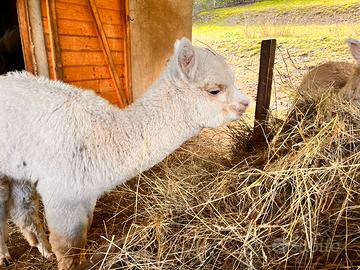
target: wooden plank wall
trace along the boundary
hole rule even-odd
[[[57,63],[57,68],[62,68],[62,72],[63,80],[80,87],[93,89],[100,95],[109,100],[112,104],[117,104],[122,107],[131,102],[131,94],[128,88],[127,53],[126,26],[126,8],[124,0],[94,0],[93,3],[96,7],[102,26],[103,33],[105,34],[107,45],[110,50],[110,55],[104,52],[103,40],[99,34],[91,5],[89,0],[47,0],[42,0],[42,13],[46,44],[48,54],[50,78],[55,79],[57,73],[54,66],[54,51],[50,38],[54,41],[54,35],[57,35],[60,44],[61,64]],[[52,15],[49,6],[51,6],[51,1],[55,4],[57,33],[53,29],[49,28]],[[113,77],[109,65],[109,60],[105,57],[112,57],[111,62],[120,80],[116,83]],[[122,102],[121,96],[125,97],[125,102]],[[117,90],[117,84],[120,84],[120,89]],[[123,96],[118,91],[123,91]]]

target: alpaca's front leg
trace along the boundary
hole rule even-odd
[[[88,230],[90,226],[90,217],[92,216],[93,204],[86,202],[61,201],[63,202],[49,203],[48,205],[44,202],[47,220],[50,232],[50,243],[52,247],[52,251],[55,253],[58,263],[59,270],[63,270],[74,269],[80,262],[80,252],[85,247]]]
[[[7,226],[7,219],[8,215],[7,211],[9,194],[9,182],[7,178],[3,177],[0,174],[0,266],[2,266],[6,265],[10,263],[11,259],[6,243],[5,243],[8,237]]]
[[[36,247],[39,251],[45,258],[49,259],[53,257],[50,251],[49,244],[45,236],[44,230],[39,218],[38,210],[39,206],[38,196],[37,195],[32,184],[27,182],[12,181],[11,188],[10,186],[11,193],[10,191],[9,208],[10,216],[13,221],[20,229],[25,238],[32,247]]]
[[[0,250],[0,266],[2,266],[9,265],[11,262],[11,257],[8,250],[6,243],[7,237],[7,220],[3,218],[3,206],[4,205],[0,205]],[[2,203],[1,201],[0,204],[3,204]]]

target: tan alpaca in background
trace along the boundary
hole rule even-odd
[[[346,99],[349,100],[355,100],[359,99],[360,71],[360,41],[353,39],[349,39],[348,42],[349,47],[352,54],[357,63],[339,62],[328,62],[314,68],[305,75],[299,87],[299,91],[305,95],[309,95],[314,98],[320,98],[324,93],[324,91],[330,90],[338,93]]]

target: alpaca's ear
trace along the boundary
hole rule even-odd
[[[355,39],[349,39],[348,42],[348,44],[350,48],[350,50],[354,58],[360,66],[360,41]]]
[[[195,52],[194,48],[191,43],[187,38],[182,38],[181,40],[177,40],[174,45],[175,49],[175,58],[177,63],[177,67],[182,75],[184,75],[187,80],[193,80],[195,76],[196,71],[197,61]]]

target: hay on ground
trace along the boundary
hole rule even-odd
[[[88,258],[94,253],[102,257],[91,269],[115,269],[294,269],[345,269],[360,266],[360,111],[358,107],[335,96],[329,95],[315,101],[310,97],[300,96],[285,120],[272,119],[270,126],[269,148],[249,150],[247,145],[252,131],[243,122],[217,131],[207,131],[188,143],[160,164],[102,199],[98,204],[87,250]]]

